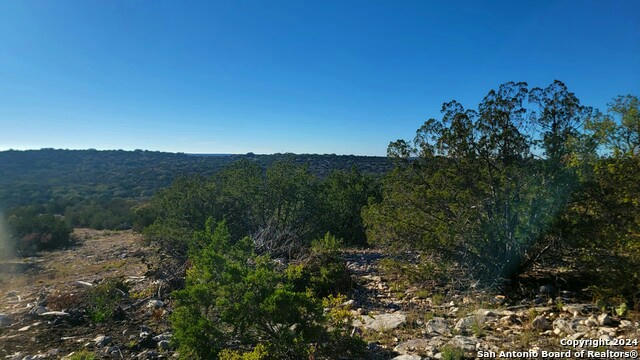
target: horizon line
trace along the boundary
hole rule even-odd
[[[197,156],[245,156],[250,154],[258,156],[281,155],[285,155],[289,154],[294,155],[318,155],[349,156],[376,157],[387,158],[387,155],[377,155],[345,153],[340,154],[334,153],[307,153],[285,152],[259,153],[252,152],[252,151],[240,153],[226,153],[204,152],[194,152],[172,151],[163,150],[135,149],[94,148],[65,148],[44,147],[40,148],[27,148],[23,149],[9,148],[0,148],[0,152],[18,152],[41,151],[47,150],[60,151],[87,151],[106,152],[111,151],[134,152],[149,152],[173,154],[179,154]]]

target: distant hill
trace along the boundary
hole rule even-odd
[[[19,205],[46,202],[52,199],[81,200],[92,198],[104,200],[110,198],[139,199],[147,198],[160,188],[167,186],[179,176],[198,174],[205,176],[211,175],[225,166],[241,159],[249,159],[266,166],[277,160],[290,159],[299,164],[307,164],[311,172],[324,177],[333,169],[349,169],[354,166],[366,173],[379,174],[386,172],[392,167],[391,162],[386,157],[358,156],[350,155],[282,154],[258,155],[250,153],[242,155],[224,154],[195,154],[173,153],[138,150],[134,151],[112,150],[107,151],[42,149],[38,150],[16,151],[12,150],[0,152],[0,208],[7,208]]]

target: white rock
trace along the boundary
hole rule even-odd
[[[406,323],[406,315],[400,312],[394,313],[389,313],[373,315],[368,315],[362,316],[362,320],[354,320],[354,326],[361,326],[371,330],[380,331],[389,330],[394,329]]]
[[[65,312],[59,311],[48,311],[50,312],[45,312],[38,315],[43,316],[58,316],[60,317],[67,316],[70,314]]]
[[[153,338],[154,341],[159,342],[165,340],[170,340],[172,337],[172,333],[168,332],[167,333],[163,333],[155,336]]]
[[[567,334],[574,334],[576,331],[576,325],[575,320],[560,319],[556,319],[553,323],[552,325],[554,330],[554,333],[558,335],[562,333]]]
[[[163,302],[159,300],[153,299],[154,300],[150,300],[147,304],[147,308],[152,308],[156,309],[160,308],[164,306],[164,304]]]
[[[455,330],[465,332],[469,331],[473,325],[473,324],[477,322],[477,320],[475,316],[469,316],[462,318],[457,321],[454,327]]]
[[[518,318],[514,315],[513,314],[511,315],[504,316],[499,319],[499,323],[505,326],[509,326],[515,324],[519,322]]]
[[[598,329],[598,334],[607,334],[611,336],[615,336],[616,332],[616,328],[610,327],[601,327],[599,328]]]
[[[621,328],[631,328],[633,326],[633,322],[628,320],[621,320],[619,326]]]
[[[349,307],[353,306],[355,304],[355,300],[351,299],[347,301],[342,304],[342,306]]]
[[[595,327],[599,325],[599,323],[596,317],[592,315],[584,321],[584,325],[591,327]]]
[[[476,350],[476,346],[477,342],[474,338],[459,335],[455,335],[448,343],[450,345],[459,348],[465,351],[466,352],[472,352]]]
[[[435,317],[427,322],[425,326],[427,333],[432,334],[438,334],[445,335],[449,333],[450,332],[449,327],[445,319],[440,317]]]
[[[93,341],[97,347],[103,347],[107,345],[111,342],[111,337],[103,335],[99,335],[95,337]]]
[[[599,324],[605,326],[611,326],[616,324],[615,320],[607,314],[606,313],[602,313],[604,314],[599,315],[597,319]]]
[[[568,339],[573,340],[578,340],[584,337],[586,334],[582,332],[575,332],[577,333],[567,336]]]
[[[474,313],[476,316],[485,317],[496,317],[497,315],[497,313],[491,310],[485,309],[479,309],[474,312]]]
[[[584,312],[591,307],[589,304],[569,304],[563,306],[563,311],[570,313],[575,317],[579,315]]]
[[[405,355],[402,355],[392,358],[392,360],[421,360],[422,358],[421,356],[415,355],[403,354]]]

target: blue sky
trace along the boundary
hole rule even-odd
[[[630,93],[640,95],[640,1],[414,1],[118,1],[22,1],[0,0],[0,149],[59,148],[142,149],[200,153],[291,152],[383,155],[390,140],[410,138],[425,118],[438,116],[441,102],[455,99],[472,108],[492,88],[505,81],[526,81],[533,86],[543,86],[556,79],[564,81],[584,103],[602,108],[614,95]]]

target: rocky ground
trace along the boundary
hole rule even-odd
[[[170,345],[171,333],[167,318],[172,305],[168,295],[173,288],[180,286],[175,265],[155,248],[143,245],[139,235],[129,231],[103,231],[78,229],[73,233],[79,243],[72,249],[45,253],[38,257],[0,265],[0,358],[20,360],[69,358],[82,351],[90,352],[100,358],[123,359],[147,359],[170,358],[176,355]],[[499,294],[482,292],[465,285],[462,290],[438,289],[437,285],[421,288],[414,286],[402,286],[381,267],[381,261],[388,256],[375,250],[345,251],[344,256],[357,286],[345,305],[352,308],[355,320],[353,333],[361,335],[368,341],[371,359],[394,359],[398,360],[476,358],[480,351],[499,353],[503,351],[564,351],[581,349],[561,345],[561,340],[610,339],[631,339],[629,344],[582,348],[593,351],[620,350],[638,350],[640,335],[637,313],[630,312],[623,317],[604,312],[574,293],[544,285],[530,298],[513,300]],[[76,298],[111,278],[119,278],[128,286],[128,292],[122,299],[116,312],[116,320],[103,323],[88,321],[86,312],[78,308]],[[513,354],[507,358],[521,358],[523,354]],[[614,358],[605,354],[596,358]]]
[[[131,231],[101,231],[86,229],[75,229],[74,234],[78,244],[71,249],[44,253],[39,257],[24,259],[19,262],[5,263],[0,279],[0,358],[25,360],[68,358],[83,350],[110,358],[150,358],[167,357],[172,354],[167,351],[171,334],[168,330],[166,306],[164,302],[170,290],[170,284],[158,274],[163,273],[156,265],[163,263],[156,249],[143,245],[139,235]],[[110,278],[122,279],[130,290],[116,311],[116,321],[96,323],[87,320],[87,314],[77,308],[74,299]]]
[[[482,355],[500,357],[500,352],[504,350],[506,358],[525,358],[524,354],[512,353],[535,351],[542,357],[542,351],[578,351],[582,349],[601,352],[590,358],[615,358],[617,354],[602,353],[607,350],[638,351],[640,338],[638,314],[630,313],[624,318],[600,310],[593,304],[586,302],[574,293],[546,285],[540,286],[538,295],[512,303],[503,295],[470,290],[444,296],[433,288],[428,292],[412,287],[399,290],[397,284],[386,277],[379,265],[384,254],[374,251],[354,251],[346,254],[349,269],[354,273],[358,286],[350,305],[361,318],[356,323],[372,350],[382,357],[400,360],[476,358]],[[620,345],[580,346],[576,347],[561,345],[563,340],[574,340],[601,339],[620,343]]]

